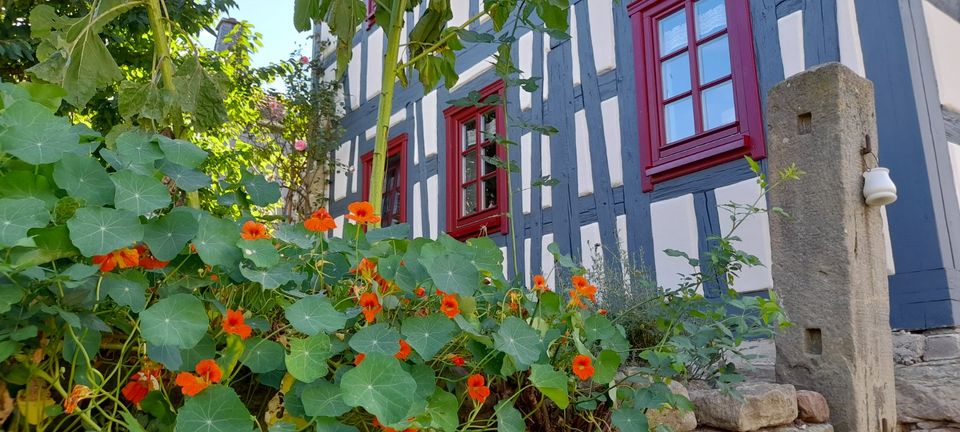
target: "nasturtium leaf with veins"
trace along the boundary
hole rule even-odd
[[[647,417],[642,410],[634,409],[620,408],[612,413],[611,418],[612,424],[621,431],[641,431],[649,429]]]
[[[368,353],[361,364],[343,375],[341,381],[344,401],[347,405],[355,407],[359,406],[377,417],[382,424],[393,424],[406,419],[414,400],[416,382],[401,366],[400,362],[391,355],[373,352]]]
[[[160,165],[160,171],[174,181],[177,187],[188,192],[193,192],[205,187],[209,187],[212,182],[210,176],[202,172],[173,163],[168,162]]]
[[[608,349],[600,352],[596,361],[596,372],[592,379],[596,382],[603,384],[610,383],[615,377],[621,363],[621,358],[617,352]]]
[[[510,316],[506,318],[502,323],[500,328],[494,336],[494,348],[511,356],[518,366],[528,366],[539,359],[543,350],[541,341],[537,332],[525,322],[519,318]]]
[[[465,265],[463,258],[457,255],[448,254],[427,258],[420,260],[438,288],[447,293],[455,293],[464,296],[472,296],[476,290],[480,283],[480,275],[476,267],[472,265]]]
[[[253,204],[260,206],[267,206],[275,203],[281,199],[280,186],[278,183],[268,181],[261,175],[243,173],[243,185]]]
[[[7,126],[0,134],[0,151],[12,154],[23,161],[35,165],[53,163],[59,161],[79,143],[79,136],[71,127],[66,118],[56,116],[42,105],[29,101],[18,101],[5,108],[0,114],[0,124]]]
[[[235,246],[240,237],[240,230],[236,223],[229,220],[220,219],[208,214],[203,214],[200,218],[198,233],[193,243],[201,259],[208,265],[228,267],[235,266],[240,260],[242,256],[241,251]]]
[[[284,359],[286,353],[284,349],[279,343],[257,337],[252,337],[244,341],[244,351],[240,361],[254,373],[264,373],[273,371],[279,369],[283,365]]]
[[[339,386],[326,381],[318,381],[306,387],[301,395],[301,399],[303,403],[306,415],[312,417],[337,417],[351,410],[351,407],[346,404],[343,400],[342,390]]]
[[[170,205],[171,200],[169,191],[160,180],[152,177],[138,174],[128,171],[120,171],[110,175],[115,187],[115,208],[129,210],[139,215],[145,215]]]
[[[119,248],[132,247],[143,238],[143,229],[137,216],[129,211],[96,207],[78,209],[73,217],[67,223],[71,240],[84,256],[103,255]]]
[[[208,153],[191,142],[177,139],[171,139],[161,135],[154,136],[168,161],[190,168],[196,168],[205,161]]]
[[[0,200],[0,248],[12,246],[26,238],[29,229],[46,226],[50,219],[50,214],[46,209],[43,202],[34,198],[8,199],[4,198]]]
[[[196,345],[205,335],[209,325],[206,311],[200,299],[190,294],[176,294],[167,298],[162,299],[140,314],[140,327],[142,336],[150,343],[163,346],[176,346],[183,349],[189,349]]]
[[[398,342],[401,338],[398,332],[386,324],[379,323],[377,324],[365,326],[350,338],[349,345],[354,351],[365,354],[374,353],[380,353],[392,355],[398,352],[400,347]]]
[[[237,394],[231,387],[223,385],[214,385],[205,389],[195,396],[188,399],[177,413],[175,431],[180,432],[244,432],[253,430],[254,424],[251,415]]]
[[[405,319],[402,324],[401,332],[404,336],[406,341],[426,360],[433,358],[452,338],[457,329],[456,324],[446,317],[439,314],[433,314],[422,317],[410,317]]]
[[[550,365],[536,364],[531,367],[530,381],[538,390],[553,401],[561,409],[566,409],[569,404],[568,385],[568,375],[557,371]]]
[[[342,329],[346,322],[346,316],[334,308],[326,297],[319,295],[313,295],[299,300],[285,309],[285,316],[290,323],[297,331],[309,335],[314,335],[322,332],[331,333]]]
[[[430,426],[444,432],[452,432],[457,431],[459,424],[458,412],[459,404],[457,397],[450,393],[438,388],[428,400],[426,412],[430,417]]]
[[[183,208],[176,208],[168,214],[144,226],[144,234],[143,239],[150,249],[151,253],[159,260],[168,261],[176,257],[197,234],[199,227],[196,217]]]
[[[124,306],[128,306],[132,312],[139,313],[144,310],[146,303],[146,291],[150,283],[141,271],[126,271],[121,274],[115,273],[108,273],[103,275],[103,279],[101,283],[101,291],[119,304]]]
[[[98,206],[112,204],[114,199],[115,187],[109,176],[102,165],[95,159],[91,157],[66,157],[57,163],[54,168],[53,178],[57,185],[68,192],[71,196],[82,199],[90,206]]]
[[[505,400],[498,403],[495,408],[497,423],[497,432],[524,432],[526,429],[522,414],[514,406],[512,402],[511,402]]]
[[[305,279],[305,275],[294,270],[293,263],[286,261],[267,269],[258,269],[242,265],[240,267],[240,274],[249,280],[261,284],[262,288],[267,289],[276,289],[292,281],[301,282]]]
[[[274,237],[281,241],[295,245],[302,249],[309,249],[313,247],[318,237],[315,233],[306,230],[302,223],[297,223],[293,224],[282,224],[278,226],[274,232]]]
[[[164,155],[157,144],[153,141],[151,136],[136,130],[131,130],[118,136],[115,143],[115,149],[117,157],[128,163],[136,165],[151,165],[156,161],[162,159]]]
[[[280,256],[271,240],[267,239],[249,240],[241,239],[237,241],[236,245],[241,251],[244,258],[252,261],[254,265],[260,268],[267,268],[278,264],[280,260]]]
[[[326,361],[332,356],[330,337],[323,333],[301,339],[289,339],[290,352],[285,356],[285,364],[289,373],[296,379],[305,383],[310,383],[326,375],[328,370]]]

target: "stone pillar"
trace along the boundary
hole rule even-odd
[[[878,151],[873,84],[838,63],[830,63],[793,76],[770,90],[767,109],[769,166],[771,176],[793,163],[807,173],[798,181],[789,182],[769,195],[770,206],[784,208],[792,218],[770,217],[774,286],[793,325],[776,336],[776,374],[778,381],[819,392],[827,398],[837,432],[893,432],[897,424],[883,224],[879,208],[866,206],[862,193],[862,171],[876,163],[872,155],[862,153]]]

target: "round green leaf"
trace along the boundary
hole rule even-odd
[[[512,402],[506,401],[501,401],[496,405],[495,409],[497,421],[497,432],[524,432],[526,429],[522,414],[514,407]]]
[[[363,362],[357,367],[345,373],[341,380],[344,402],[350,406],[359,406],[377,417],[384,424],[390,424],[402,421],[406,418],[414,402],[414,395],[416,388],[416,382],[401,366],[400,362],[390,355],[373,352],[367,353]]]
[[[127,163],[134,165],[147,165],[152,166],[155,161],[163,158],[163,154],[157,144],[152,141],[150,136],[144,134],[138,131],[130,131],[124,133],[117,137],[115,144],[116,154],[118,158]]]
[[[313,247],[317,238],[317,235],[307,230],[306,229],[301,222],[296,224],[283,224],[278,226],[274,233],[274,237],[281,241],[293,244],[302,249],[309,249]]]
[[[352,408],[343,401],[342,392],[339,386],[326,381],[320,381],[306,387],[303,391],[301,398],[306,414],[311,417],[337,417],[349,411]]]
[[[254,426],[250,413],[233,389],[227,386],[215,385],[209,387],[194,397],[188,399],[184,405],[178,412],[176,419],[175,432],[243,432],[252,430]]]
[[[136,313],[140,313],[144,310],[146,303],[146,290],[149,285],[148,280],[141,271],[126,271],[121,274],[113,273],[108,273],[104,275],[101,284],[101,290],[118,304],[130,307],[130,310]]]
[[[430,426],[441,431],[450,432],[457,431],[459,424],[458,412],[459,408],[459,402],[456,396],[438,388],[428,400],[426,411],[430,416]]]
[[[146,310],[140,315],[141,323],[141,335],[150,343],[162,346],[176,346],[183,349],[189,349],[196,345],[205,335],[209,325],[206,311],[201,300],[190,294],[177,294],[161,300]]]
[[[171,139],[161,135],[154,137],[158,140],[159,146],[167,160],[179,165],[191,168],[197,168],[206,158],[208,153],[189,141]]]
[[[254,337],[247,339],[244,343],[245,347],[243,356],[240,361],[254,373],[265,373],[280,369],[283,364],[285,355],[285,350],[279,343],[269,340]]]
[[[211,185],[211,180],[210,176],[200,171],[172,163],[165,163],[160,167],[160,171],[174,181],[177,187],[188,192],[193,192]]]
[[[411,317],[404,320],[402,324],[401,331],[408,343],[425,359],[430,359],[440,351],[450,341],[457,329],[456,324],[444,316],[439,314],[433,314],[422,317]]]
[[[4,198],[0,200],[0,248],[14,246],[26,238],[28,230],[46,226],[51,219],[43,201],[33,198],[10,199]]]
[[[67,223],[71,240],[84,256],[103,255],[119,248],[130,247],[143,239],[143,229],[137,216],[129,211],[95,207],[78,209],[73,217]]]
[[[176,257],[197,234],[199,225],[195,217],[183,208],[177,208],[166,215],[145,226],[143,240],[149,247],[152,254],[159,260],[168,261]]]
[[[598,355],[596,363],[596,372],[593,378],[595,382],[603,384],[612,382],[621,364],[621,358],[617,352],[610,350],[603,350]]]
[[[295,271],[291,262],[283,262],[278,265],[268,269],[263,269],[249,268],[246,266],[241,266],[240,271],[243,276],[251,281],[259,283],[265,289],[276,289],[291,281],[302,281],[306,278],[303,274]]]
[[[115,207],[132,211],[139,215],[144,215],[170,205],[170,192],[160,181],[152,177],[138,174],[128,171],[120,171],[110,175],[115,187]]]
[[[201,259],[207,264],[213,266],[233,267],[239,263],[242,255],[236,244],[240,237],[240,230],[234,222],[214,217],[208,214],[203,214],[200,218],[198,232],[194,244]]]
[[[321,333],[304,339],[289,339],[290,351],[285,358],[285,363],[288,371],[294,378],[305,383],[310,383],[326,375],[328,370],[326,362],[332,354],[330,339],[326,334]]]
[[[253,204],[260,206],[267,206],[275,203],[281,199],[280,186],[278,183],[268,181],[261,175],[245,174],[243,176],[243,185]]]
[[[256,267],[263,268],[267,268],[278,264],[280,260],[280,256],[271,240],[267,239],[249,240],[241,239],[237,241],[236,246],[241,250],[243,257],[253,262]]]
[[[643,411],[638,409],[628,409],[622,408],[613,412],[611,418],[613,425],[622,432],[637,431],[644,431],[649,429],[648,420]]]
[[[328,299],[320,295],[314,295],[299,300],[285,309],[285,316],[290,323],[297,331],[309,335],[314,335],[321,332],[331,333],[342,329],[347,319],[345,315],[334,308],[330,303]]]
[[[471,265],[465,265],[463,258],[454,254],[446,254],[427,259],[426,257],[421,261],[437,287],[441,290],[448,293],[456,293],[462,296],[472,296],[480,283],[480,274],[476,267]]]
[[[494,336],[494,348],[511,356],[518,366],[528,366],[539,359],[543,350],[541,341],[537,332],[522,320],[512,316],[505,319],[497,333]]]
[[[20,302],[23,298],[23,292],[20,288],[13,285],[0,285],[0,314],[5,314],[10,310],[12,305]]]
[[[4,109],[0,117],[0,121],[7,127],[0,135],[0,150],[12,154],[25,162],[35,165],[54,163],[62,159],[63,155],[79,144],[79,136],[71,127],[66,118],[56,116],[42,105],[29,101],[23,100],[14,103]]]
[[[549,365],[536,364],[531,367],[530,381],[538,390],[553,401],[561,409],[566,409],[569,404],[568,387],[568,376],[555,370]]]
[[[349,339],[349,345],[355,352],[368,354],[373,353],[380,353],[392,355],[396,354],[399,350],[400,333],[385,324],[380,323],[364,327]]]
[[[97,160],[85,155],[84,157],[67,157],[58,162],[54,168],[53,178],[58,186],[68,192],[71,196],[85,200],[89,206],[98,206],[112,204],[115,194],[115,187],[109,176]]]

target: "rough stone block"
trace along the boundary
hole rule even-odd
[[[953,359],[960,358],[960,334],[939,334],[926,337],[923,357],[925,361],[932,361]]]
[[[646,413],[650,429],[654,430],[657,426],[662,425],[668,426],[674,432],[688,432],[694,430],[697,426],[697,419],[693,411],[684,411],[676,409],[662,409],[658,410],[648,410]],[[671,391],[675,394],[690,398],[687,388],[677,381],[672,381],[669,385]]]
[[[804,390],[797,390],[798,414],[799,419],[807,423],[824,423],[828,422],[830,414],[829,407],[825,398],[820,394],[816,392]]]
[[[938,422],[960,423],[960,359],[950,361],[930,362],[907,366],[898,366],[895,371],[896,377],[897,405],[899,421],[906,423],[917,423],[921,421]]]
[[[893,356],[895,364],[907,365],[911,365],[922,361],[925,345],[925,337],[921,334],[915,334],[907,332],[897,332],[893,334]]]
[[[790,425],[761,429],[757,432],[834,432],[833,426],[829,424],[800,424],[798,425]]]
[[[791,385],[764,383],[746,383],[737,387],[737,391],[742,395],[743,400],[738,400],[715,389],[690,391],[690,400],[694,403],[696,416],[700,424],[732,431],[752,431],[765,427],[787,424],[795,420],[798,414],[797,408],[796,389]]]

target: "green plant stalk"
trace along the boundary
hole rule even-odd
[[[383,187],[388,139],[390,126],[389,121],[392,109],[394,92],[397,75],[401,32],[403,31],[404,13],[408,0],[395,0],[391,12],[392,19],[387,37],[387,44],[381,88],[381,92],[376,130],[376,138],[372,166],[369,196],[372,203],[374,214],[380,215],[382,211],[382,199]],[[371,224],[374,229],[380,227],[380,222]]]

